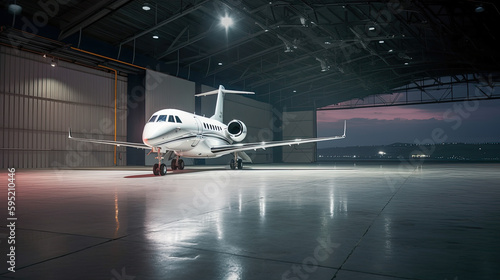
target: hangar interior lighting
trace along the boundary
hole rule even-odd
[[[156,34],[155,34],[151,37],[154,39],[159,39],[159,36]]]
[[[54,57],[51,61],[50,65],[53,67],[56,67],[57,66],[57,62],[55,58]]]
[[[14,3],[10,4],[9,4],[8,8],[8,12],[13,15],[17,15],[21,14],[22,10],[22,8],[19,4],[18,6],[15,0]]]
[[[226,16],[221,18],[221,24],[227,29],[229,27],[233,25],[233,22],[232,18],[226,15]]]
[[[367,29],[370,31],[374,31],[375,29],[375,27],[373,26],[371,26]]]
[[[151,10],[151,7],[149,3],[145,3],[142,5],[142,9],[145,11],[147,11]]]
[[[325,72],[331,69],[330,68],[330,67],[325,59],[316,58],[316,60],[320,62],[321,70],[321,72]]]

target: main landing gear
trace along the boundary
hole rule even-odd
[[[156,159],[158,159],[158,163],[154,164],[153,167],[153,174],[156,176],[160,175],[163,176],[167,174],[167,166],[163,163],[162,162],[163,157],[161,155],[160,148],[158,148],[157,151],[157,155]]]
[[[172,171],[173,170],[178,170],[176,169],[183,170],[184,168],[184,161],[177,156],[177,158],[176,159],[172,159],[171,164]]]
[[[243,167],[243,163],[242,159],[238,159],[237,153],[234,153],[234,158],[231,159],[230,164],[230,168],[233,170],[237,169],[236,168],[241,170]]]

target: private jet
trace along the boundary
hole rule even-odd
[[[167,174],[167,165],[162,162],[166,156],[171,162],[171,170],[184,170],[184,161],[180,158],[216,158],[228,154],[233,154],[230,164],[230,169],[243,169],[243,161],[251,163],[251,159],[244,151],[275,147],[341,139],[346,138],[346,125],[344,121],[344,133],[340,136],[288,140],[282,141],[242,143],[247,134],[247,126],[240,120],[235,119],[226,124],[223,123],[223,105],[225,94],[255,94],[254,92],[229,90],[220,85],[218,90],[198,94],[195,96],[205,96],[217,94],[215,112],[213,116],[209,118],[180,110],[174,109],[165,109],[155,112],[144,126],[142,137],[144,143],[137,143],[117,141],[73,137],[70,128],[68,137],[72,140],[94,143],[129,147],[150,150],[150,154],[155,152],[158,162],[153,165],[153,174],[163,176]]]

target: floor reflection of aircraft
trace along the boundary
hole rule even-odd
[[[166,175],[167,167],[162,161],[164,155],[171,159],[171,166],[173,170],[184,169],[184,161],[179,157],[194,158],[214,158],[229,154],[233,154],[230,164],[231,169],[243,169],[243,160],[251,162],[250,158],[244,151],[269,148],[274,147],[341,139],[345,138],[346,126],[344,121],[344,134],[340,136],[265,142],[239,143],[246,137],[247,131],[246,125],[240,120],[232,120],[227,125],[223,123],[223,101],[226,93],[249,94],[255,94],[251,92],[227,90],[221,85],[218,90],[198,94],[197,96],[202,96],[218,94],[214,116],[208,118],[176,109],[164,109],[154,113],[144,127],[142,137],[144,143],[135,143],[116,141],[95,139],[77,138],[72,136],[71,129],[68,137],[73,140],[95,143],[131,147],[150,150],[157,154],[158,163],[154,164],[152,172],[156,175]]]

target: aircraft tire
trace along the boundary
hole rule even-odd
[[[237,169],[236,168],[236,164],[234,159],[231,159],[230,164],[230,168],[233,170]]]
[[[242,159],[238,159],[237,162],[237,168],[241,170],[242,168],[243,170],[243,164]]]
[[[185,166],[184,163],[185,162],[181,159],[178,160],[178,165],[177,167],[179,170],[183,170]]]
[[[176,161],[175,159],[172,159],[171,164],[171,169],[173,170],[177,170],[177,166]]]
[[[160,174],[159,165],[158,163],[157,163],[153,165],[153,173],[156,177],[157,176]]]
[[[162,163],[160,166],[159,173],[162,177],[163,176],[167,174],[167,167],[166,165]]]

